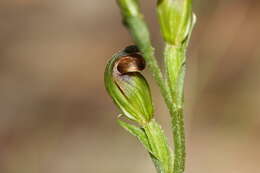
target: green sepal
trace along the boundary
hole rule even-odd
[[[176,45],[180,45],[186,39],[192,26],[192,0],[158,0],[157,7],[157,12],[159,20],[161,31],[162,34],[165,41],[169,44]]]
[[[146,123],[150,121],[153,116],[153,105],[149,86],[147,82],[143,76],[138,72],[131,72],[123,74],[118,74],[115,70],[115,66],[118,61],[123,57],[130,56],[135,53],[137,53],[137,48],[132,46],[133,47],[128,47],[122,51],[115,54],[108,63],[105,72],[105,85],[107,90],[109,94],[112,98],[115,103],[126,117],[133,121],[137,122],[141,125]]]
[[[189,44],[191,38],[192,32],[194,28],[197,21],[197,18],[195,14],[193,12],[191,22],[191,27],[189,29],[188,34],[186,40],[183,41],[183,48],[187,48]]]

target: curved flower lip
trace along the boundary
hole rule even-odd
[[[128,56],[123,57],[115,63],[114,71],[118,71],[119,73],[123,74],[131,72],[139,72],[145,69],[145,65],[146,65],[144,60],[141,55],[135,53]]]

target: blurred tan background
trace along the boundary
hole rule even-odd
[[[121,24],[120,14],[114,0],[93,1],[83,0],[0,0],[0,173],[149,173],[155,173],[153,166],[147,154],[137,140],[122,129],[115,122],[118,111],[111,101],[104,89],[103,80],[103,73],[106,62],[112,54],[131,43],[131,38]],[[198,22],[193,34],[191,45],[189,51],[188,68],[186,82],[186,108],[187,162],[186,173],[255,173],[260,172],[259,164],[260,160],[260,76],[260,35],[260,4],[259,0],[194,0],[194,10],[198,17]],[[155,0],[150,2],[142,0],[142,6],[152,34],[154,44],[157,49],[158,60],[162,58],[161,53],[163,46],[154,10]],[[147,77],[151,84],[156,110],[156,117],[164,126],[166,132],[170,137],[169,120],[167,111],[150,75],[146,72]]]

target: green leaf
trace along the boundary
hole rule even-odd
[[[119,125],[125,129],[127,131],[134,136],[138,138],[138,139],[144,146],[147,151],[153,155],[153,153],[150,147],[148,139],[143,129],[134,125],[132,125],[123,121],[119,119],[117,121]]]
[[[150,144],[151,141],[149,141],[144,129],[131,124],[125,122],[119,119],[117,119],[118,124],[131,134],[136,137],[137,137],[140,142],[142,143],[145,148],[149,153],[150,156],[154,163],[156,169],[158,173],[164,173],[164,170],[162,166],[163,165],[156,154],[152,151]]]
[[[164,173],[172,173],[173,169],[173,154],[167,142],[167,139],[160,125],[153,119],[145,126],[144,125],[144,130],[148,138],[151,149],[154,154],[159,161],[161,166]]]

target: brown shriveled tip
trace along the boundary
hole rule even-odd
[[[141,55],[136,53],[132,54],[129,54],[131,55],[121,57],[115,64],[115,69],[113,70],[117,70],[120,74],[125,74],[131,72],[139,72],[145,69],[145,61]]]

